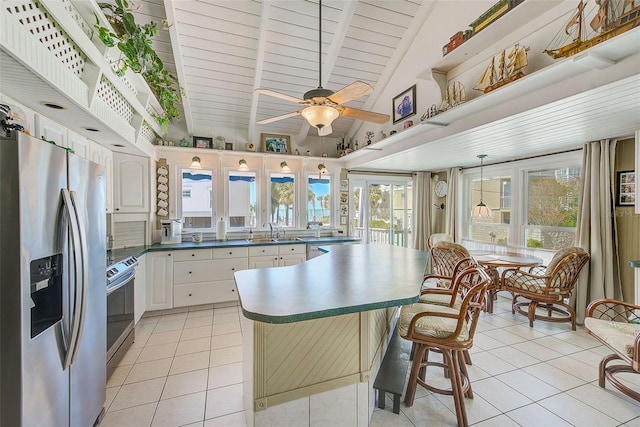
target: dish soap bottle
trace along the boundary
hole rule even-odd
[[[221,217],[217,224],[216,231],[216,239],[219,240],[226,240],[226,222],[225,222],[223,217]]]

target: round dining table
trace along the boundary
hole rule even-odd
[[[502,253],[485,251],[470,251],[470,255],[474,258],[479,265],[483,267],[490,276],[492,281],[488,289],[485,301],[485,310],[489,313],[493,313],[493,302],[496,297],[498,291],[501,290],[501,283],[499,268],[507,269],[522,268],[528,268],[541,265],[543,262],[542,258],[515,252],[506,252]]]

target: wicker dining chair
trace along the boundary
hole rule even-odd
[[[610,349],[614,353],[603,357],[599,365],[599,386],[605,388],[605,378],[609,380],[612,385],[626,395],[640,402],[640,393],[621,382],[614,374],[621,373],[631,373],[640,374],[640,306],[612,299],[601,299],[591,302],[587,308],[587,314],[585,320],[585,330]],[[624,362],[607,365],[613,361]]]
[[[429,236],[429,237],[427,241],[427,249],[430,250],[439,242],[444,241],[452,242],[454,241],[452,237],[448,234],[446,233],[434,233]]]
[[[459,263],[464,260],[470,258],[468,250],[463,246],[454,242],[444,241],[439,241],[430,251],[430,258],[433,265],[433,273],[425,274],[423,278],[423,285],[428,285],[435,282],[435,286],[447,288],[451,286],[451,280],[456,272],[456,268],[460,268]]]
[[[458,426],[469,426],[463,397],[474,398],[464,358],[464,352],[472,348],[474,335],[490,279],[482,269],[473,267],[465,270],[456,277],[454,286],[460,286],[463,299],[460,309],[433,304],[417,303],[402,307],[397,327],[401,337],[411,341],[415,344],[410,374],[405,394],[405,405],[412,406],[418,384],[433,392],[453,396]],[[451,381],[451,389],[442,389],[427,383],[429,365],[443,368]],[[443,362],[429,361],[429,349],[435,349],[442,353]]]
[[[572,330],[576,330],[576,318],[574,309],[567,303],[576,284],[580,272],[590,259],[589,254],[579,247],[569,247],[556,252],[548,266],[541,266],[533,267],[528,270],[510,269],[503,271],[501,279],[501,289],[512,293],[512,313],[517,312],[528,317],[531,328],[535,319],[553,322],[571,322]],[[546,315],[541,313],[540,310],[546,310]],[[524,297],[524,301],[517,300]]]

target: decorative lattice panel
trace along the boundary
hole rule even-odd
[[[135,96],[139,95],[138,94],[138,90],[128,76],[124,75],[120,77],[126,88]],[[105,57],[111,67],[113,71],[119,71],[121,67],[119,60],[114,59],[111,55],[107,54]]]
[[[109,107],[113,111],[127,122],[130,123],[133,116],[133,108],[109,81],[105,78],[103,78],[98,89],[98,95]]]
[[[88,24],[84,18],[77,10],[70,0],[59,0],[63,5],[64,8],[88,37],[90,40],[93,36],[93,26]]]
[[[82,75],[86,58],[85,56],[66,33],[53,20],[37,0],[25,0],[11,3],[5,6],[7,12],[14,18],[16,22],[23,26],[35,37],[60,61],[64,64],[75,74],[79,77]]]
[[[153,141],[154,143],[156,137],[155,133],[151,127],[145,122],[146,123],[143,123],[140,135],[141,138],[153,144]]]

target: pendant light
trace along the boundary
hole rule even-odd
[[[309,124],[318,129],[318,136],[325,136],[332,133],[331,123],[339,116],[339,112],[333,107],[326,105],[309,105],[301,111],[301,115],[306,119]],[[327,90],[322,88],[322,0],[319,0],[318,4],[319,8],[319,23],[318,30],[319,34],[318,41],[319,45],[318,52],[318,57],[319,77],[318,88],[307,92],[304,97],[306,99],[310,98],[314,95],[320,97],[331,95],[333,92]]]
[[[472,209],[471,214],[472,219],[490,219],[492,216],[491,211],[483,201],[483,161],[487,156],[486,154],[482,154],[477,156],[481,160],[480,170],[481,174],[480,185],[480,202]]]

